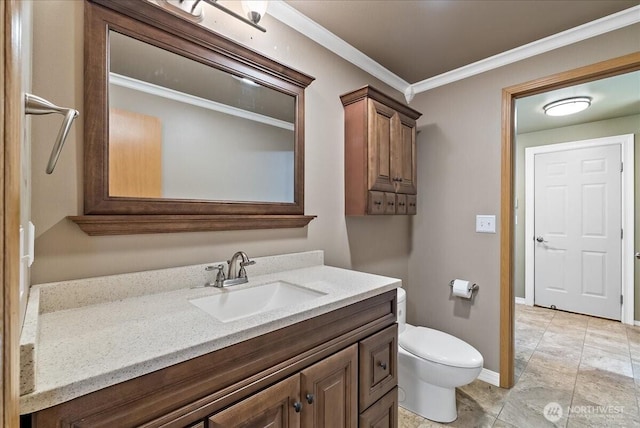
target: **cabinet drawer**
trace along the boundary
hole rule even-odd
[[[389,392],[360,415],[359,422],[359,428],[396,428],[398,425],[398,388],[396,387]]]
[[[396,197],[396,214],[407,214],[407,195],[401,194],[397,194]]]
[[[405,212],[409,215],[415,215],[417,211],[417,196],[415,195],[407,195],[407,212]]]
[[[396,212],[396,194],[394,193],[385,192],[384,195],[384,208],[385,206],[384,213],[387,214],[395,214]]]
[[[368,214],[380,215],[385,213],[385,192],[368,191]]]
[[[393,325],[359,342],[359,408],[361,412],[365,410],[397,385],[397,324]]]

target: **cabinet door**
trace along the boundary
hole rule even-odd
[[[358,344],[355,344],[329,357],[302,371],[300,381],[300,388],[304,407],[302,411],[302,426],[306,428],[338,428],[357,427],[358,421],[358,403],[357,399],[358,381]]]
[[[276,428],[300,428],[300,405],[299,394],[300,380],[299,375],[296,374],[214,415],[208,418],[208,428],[248,427],[255,428],[265,427]]]
[[[397,137],[393,134],[397,134],[397,113],[392,109],[384,105],[373,100],[368,99],[368,161],[369,165],[368,172],[368,186],[369,190],[376,190],[390,192],[395,192],[395,187],[392,175],[392,143]]]
[[[396,192],[406,194],[417,194],[416,175],[416,156],[415,149],[416,127],[415,122],[407,117],[399,114],[399,122],[397,138],[394,142],[393,149],[394,168],[392,172],[392,179],[396,184]]]
[[[359,342],[359,356],[360,384],[359,401],[360,411],[366,409],[397,385],[397,324],[393,325]]]
[[[394,428],[398,426],[398,403],[397,399],[398,391],[397,386],[360,415],[359,426],[361,428]]]

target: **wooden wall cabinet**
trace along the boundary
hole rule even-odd
[[[415,141],[416,137],[416,121],[422,114],[369,86],[341,96],[345,114],[345,215],[415,214],[417,189]]]
[[[329,428],[397,427],[397,350],[396,289],[385,293],[307,320],[131,380],[105,388],[33,414],[28,419],[32,428],[168,427],[183,428],[261,427]]]

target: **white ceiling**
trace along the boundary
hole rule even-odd
[[[286,0],[286,3],[404,80],[412,84],[562,32],[616,13],[640,4],[640,0],[401,0],[390,1],[373,0]]]
[[[275,17],[364,69],[404,93],[410,102],[413,94],[565,45],[640,21],[640,0],[402,0],[390,1],[286,0],[285,4],[313,22],[301,24],[295,14],[287,13],[280,3],[271,8]],[[640,72],[519,99],[517,103],[518,132],[529,132],[640,113]],[[590,108],[576,115],[562,118],[545,116],[541,107],[549,102],[574,95],[589,95],[593,100]]]

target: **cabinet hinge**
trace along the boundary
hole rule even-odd
[[[622,306],[623,302],[623,295],[620,295],[620,303]]]
[[[621,240],[625,239],[624,238],[624,231],[625,230],[621,229]]]
[[[625,163],[621,162],[620,172],[623,172],[624,168],[624,164]]]

